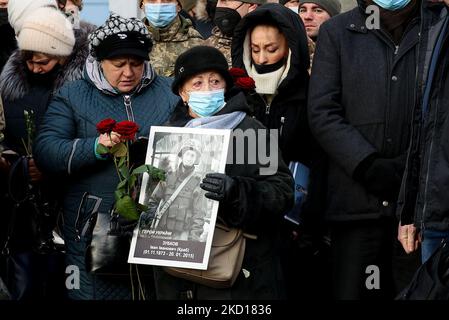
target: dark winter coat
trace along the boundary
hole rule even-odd
[[[328,187],[326,205],[327,216],[330,220],[337,221],[376,219],[382,216],[391,216],[395,209],[394,204],[385,202],[373,195],[368,193],[364,187],[353,179],[354,171],[364,159],[376,152],[383,158],[393,158],[405,153],[408,146],[411,112],[415,99],[414,95],[419,29],[419,18],[415,17],[408,25],[400,43],[397,47],[387,33],[380,29],[367,30],[364,2],[360,0],[359,7],[334,17],[321,25],[315,54],[310,86],[308,111],[310,126],[315,137],[329,157],[328,172]]]
[[[34,116],[37,133],[49,102],[54,93],[65,83],[81,78],[81,71],[84,67],[84,63],[88,54],[88,45],[87,36],[94,26],[87,24],[82,24],[82,28],[76,31],[76,41],[72,55],[67,58],[67,62],[61,67],[57,66],[49,73],[42,75],[36,75],[29,71],[21,56],[21,51],[18,49],[12,54],[5,66],[0,76],[0,95],[3,99],[6,125],[5,132],[5,147],[17,152],[21,155],[26,155],[22,138],[26,143],[27,137],[24,115],[25,110],[34,112]],[[17,215],[20,219],[14,224],[23,227],[17,228],[14,236],[17,240],[15,245],[18,250],[29,249],[33,240],[29,235],[33,234],[28,224],[34,220],[29,217],[33,211],[28,209],[23,208]],[[46,186],[47,194],[50,188]],[[16,185],[19,178],[16,176]],[[24,178],[28,179],[28,175]],[[24,183],[28,184],[27,180]],[[53,191],[50,192],[54,195]]]
[[[421,30],[421,38],[419,46],[419,55],[417,81],[419,85],[416,94],[416,102],[413,114],[412,139],[408,156],[406,169],[398,204],[398,215],[402,224],[409,224],[414,223],[418,228],[445,231],[449,230],[449,199],[448,194],[449,172],[449,114],[447,106],[449,95],[449,80],[447,72],[449,65],[449,32],[447,26],[440,53],[436,58],[436,68],[433,75],[428,74],[432,59],[432,53],[445,20],[449,18],[447,8],[444,3],[431,5],[423,0],[423,18]],[[430,97],[427,106],[427,111],[423,111],[423,96],[426,86],[430,86]]]
[[[135,121],[139,127],[138,136],[148,137],[151,125],[161,125],[167,121],[179,98],[171,93],[171,80],[151,73],[151,78],[146,79],[140,90],[131,95],[111,94],[97,88],[86,73],[83,79],[64,85],[51,102],[42,124],[35,146],[35,155],[37,163],[45,171],[65,177],[64,204],[64,238],[66,245],[67,264],[80,267],[81,289],[70,291],[69,296],[74,299],[113,299],[109,292],[100,292],[93,285],[94,278],[86,272],[85,261],[85,251],[91,240],[91,235],[87,234],[83,236],[81,232],[91,214],[96,199],[100,200],[99,214],[108,214],[114,203],[114,191],[119,181],[114,164],[112,159],[102,160],[97,159],[94,148],[98,133],[95,125],[105,118],[111,118],[117,121],[129,120],[128,115],[134,114]],[[87,191],[88,195],[84,203],[83,196]]]
[[[0,26],[0,38],[2,42],[1,48],[0,51],[0,73],[8,60],[13,51],[17,48],[17,44],[15,35],[14,30],[9,24],[5,24]]]
[[[256,25],[271,22],[278,26],[287,39],[288,46],[291,51],[291,59],[290,68],[286,78],[279,85],[278,90],[269,106],[262,96],[255,92],[247,93],[247,100],[251,108],[250,115],[254,116],[266,127],[270,129],[279,129],[280,139],[280,147],[285,162],[300,161],[310,165],[312,140],[307,121],[306,107],[309,76],[307,71],[309,67],[308,41],[303,23],[294,12],[281,5],[271,3],[262,6],[244,17],[236,28],[232,43],[232,60],[233,66],[246,70],[243,60],[245,36]]]
[[[260,164],[227,164],[225,171],[227,175],[237,179],[240,191],[238,203],[238,210],[230,210],[220,205],[218,213],[230,226],[242,228],[244,232],[257,235],[257,240],[247,240],[244,260],[242,268],[249,271],[250,276],[246,279],[241,271],[232,289],[215,289],[195,284],[170,276],[158,267],[155,271],[156,291],[159,299],[179,299],[185,296],[186,291],[190,290],[195,293],[193,298],[202,300],[213,299],[276,299],[283,298],[281,271],[279,265],[278,254],[279,250],[278,235],[278,227],[283,215],[293,205],[293,179],[289,170],[281,159],[276,174],[268,176],[259,175]],[[217,115],[230,113],[236,111],[249,112],[244,95],[239,94],[228,100],[224,108]],[[186,106],[181,102],[167,125],[174,126],[183,126],[192,119],[188,114]],[[266,129],[257,121],[247,115],[236,128],[244,131],[252,129]]]

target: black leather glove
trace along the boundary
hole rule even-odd
[[[374,158],[361,175],[361,182],[369,192],[377,196],[382,200],[396,200],[400,189],[405,166],[406,156],[405,154],[398,157],[389,159],[385,158]]]
[[[218,201],[228,203],[232,202],[238,199],[239,192],[238,187],[237,181],[233,178],[227,175],[220,173],[208,173],[200,185],[203,190],[208,191],[205,195],[207,198]]]

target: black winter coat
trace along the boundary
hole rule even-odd
[[[8,60],[13,51],[17,48],[17,44],[15,36],[14,30],[9,24],[5,24],[0,26],[0,38],[2,42],[2,43],[0,51],[0,73]]]
[[[309,78],[308,69],[310,63],[305,29],[302,22],[294,12],[278,4],[269,3],[260,7],[244,17],[235,30],[232,45],[232,66],[246,70],[243,60],[244,49],[244,42],[248,32],[256,25],[271,22],[278,26],[286,37],[291,54],[290,68],[286,78],[279,84],[277,93],[269,106],[262,96],[255,92],[247,93],[247,100],[250,106],[250,115],[254,116],[266,127],[270,129],[279,129],[280,141],[280,147],[285,163],[298,160],[310,166],[312,139],[307,121],[306,107]]]
[[[248,233],[257,235],[257,240],[247,240],[244,260],[242,268],[249,271],[250,276],[246,279],[241,271],[232,289],[215,289],[191,283],[171,276],[156,267],[156,289],[159,299],[180,299],[184,291],[191,290],[196,293],[195,298],[202,300],[213,299],[277,299],[284,298],[283,291],[282,273],[279,266],[279,258],[278,227],[283,215],[293,204],[293,179],[289,170],[280,158],[278,170],[274,175],[264,176],[259,174],[260,164],[227,164],[225,173],[237,179],[239,186],[239,209],[232,211],[220,205],[218,213],[229,225],[241,228]],[[228,100],[225,107],[217,115],[240,111],[248,112],[248,107],[243,94],[239,94]],[[191,119],[184,104],[180,103],[168,124],[172,126],[185,126]],[[236,128],[244,131],[250,129],[266,129],[257,121],[247,115]]]
[[[329,157],[326,205],[327,218],[333,221],[375,219],[381,216],[392,216],[396,205],[386,202],[367,192],[365,188],[353,179],[354,171],[363,160],[374,153],[378,153],[382,158],[394,158],[404,153],[408,147],[411,112],[415,99],[414,94],[419,31],[419,18],[415,17],[408,25],[400,43],[397,47],[388,34],[381,29],[367,30],[365,23],[367,18],[363,1],[359,1],[359,7],[330,19],[321,26],[314,58],[309,94],[308,114],[311,129],[315,137]]]
[[[429,74],[429,69],[432,59],[432,53],[436,45],[438,36],[443,27],[445,19],[449,19],[448,10],[444,4],[428,4],[427,1],[423,1],[421,36],[419,47],[418,76],[418,86],[415,108],[413,114],[412,138],[408,156],[406,169],[398,203],[398,216],[402,224],[409,224],[414,223],[416,227],[423,229],[428,228],[441,231],[449,231],[449,199],[448,195],[449,175],[449,114],[448,110],[449,88],[449,79],[447,71],[449,67],[449,29],[447,25],[443,40],[441,50],[436,58],[436,68],[433,76]],[[423,110],[423,96],[426,86],[430,86],[430,97],[427,106],[427,112]]]

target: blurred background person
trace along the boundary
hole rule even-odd
[[[204,39],[206,39],[211,36],[213,27],[215,26],[212,20],[214,16],[210,14],[214,12],[216,5],[216,0],[180,0],[181,5],[183,10],[188,14],[196,30],[201,34]]]
[[[264,0],[246,0],[242,1],[232,0],[218,0],[216,5],[213,19],[215,26],[212,31],[212,35],[207,39],[206,44],[218,49],[223,53],[227,60],[230,67],[232,66],[232,62],[231,49],[233,33],[237,25],[245,15],[255,10],[259,6],[267,2]]]
[[[154,39],[154,46],[151,52],[150,59],[152,65],[157,74],[169,77],[173,75],[174,66],[176,58],[183,52],[192,47],[203,44],[204,40],[198,31],[193,28],[192,21],[179,14],[181,7],[177,0],[142,0],[139,7],[145,12],[145,17],[143,21]]]

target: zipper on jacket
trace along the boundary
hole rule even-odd
[[[394,55],[397,55],[399,50],[399,45],[396,45],[395,48]]]
[[[135,122],[134,116],[131,104],[131,96],[129,95],[124,95],[124,102],[125,108],[127,115],[128,120],[131,121]]]

